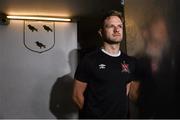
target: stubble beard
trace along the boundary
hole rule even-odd
[[[119,43],[123,40],[122,39],[118,40],[114,40],[106,39],[103,41],[105,42],[112,45],[119,44],[121,44]]]

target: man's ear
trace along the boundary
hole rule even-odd
[[[100,36],[101,38],[102,36],[102,29],[99,29],[98,32]]]

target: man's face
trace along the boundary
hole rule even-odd
[[[115,44],[120,43],[123,37],[123,24],[120,18],[116,16],[111,16],[105,19],[103,28],[100,30],[100,34],[104,40],[106,42],[110,44]]]

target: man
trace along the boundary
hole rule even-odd
[[[74,85],[73,98],[75,102],[78,106],[80,111],[79,112],[79,118],[127,118],[128,110],[128,96],[135,100],[137,97],[137,89],[132,92],[131,88],[135,89],[139,85],[135,82],[130,82],[135,79],[136,66],[135,59],[126,55],[120,51],[120,43],[123,38],[123,19],[121,15],[118,11],[110,11],[103,17],[101,28],[99,29],[99,33],[103,41],[103,44],[101,48],[94,51],[86,55],[78,66],[77,70],[75,74],[75,80]],[[136,86],[131,87],[131,84],[136,84]]]

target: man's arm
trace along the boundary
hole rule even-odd
[[[75,80],[74,83],[73,96],[72,97],[75,103],[78,105],[79,109],[83,109],[82,108],[84,104],[84,95],[83,95],[85,90],[87,86],[87,83],[79,81],[80,80]]]
[[[127,88],[127,92],[126,93],[130,100],[134,102],[136,102],[138,100],[139,96],[140,92],[139,94],[140,90],[139,92],[140,88],[140,82],[138,81],[133,81],[129,83],[128,83],[126,87]]]

